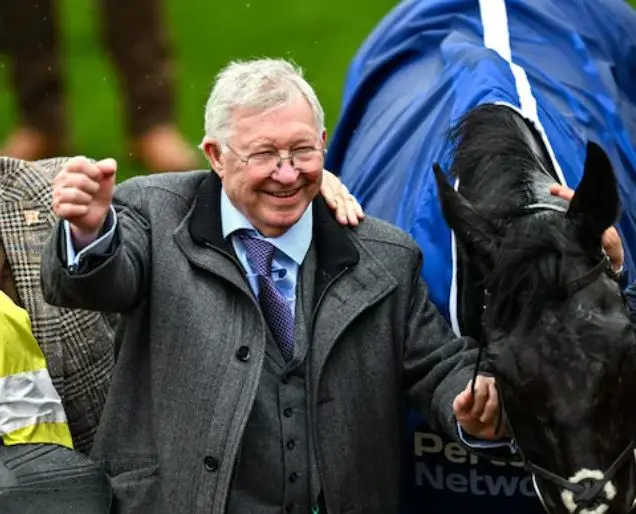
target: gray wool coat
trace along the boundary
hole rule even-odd
[[[118,223],[116,237],[107,257],[89,259],[74,273],[66,269],[61,223],[53,232],[42,255],[41,279],[46,300],[54,305],[117,312],[124,315],[112,385],[91,456],[104,462],[112,478],[117,513],[220,514],[224,512],[239,444],[254,401],[264,361],[267,325],[229,242],[222,238],[220,215],[220,182],[214,173],[201,171],[134,178],[117,187],[115,201]],[[422,411],[427,419],[450,434],[457,435],[451,402],[470,380],[477,354],[473,341],[456,338],[428,298],[427,289],[419,274],[423,258],[416,243],[398,228],[368,216],[358,228],[340,227],[321,198],[315,199],[313,239],[317,260],[310,358],[311,420],[315,428],[319,472],[329,514],[397,514],[404,407],[407,402]]]

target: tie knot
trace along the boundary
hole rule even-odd
[[[270,243],[262,239],[253,236],[247,231],[241,230],[237,235],[243,243],[246,249],[248,258],[255,273],[262,276],[270,276],[273,257],[276,248]]]

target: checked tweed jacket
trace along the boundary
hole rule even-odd
[[[97,312],[59,308],[47,304],[42,295],[40,283],[40,271],[41,251],[55,223],[55,216],[51,209],[51,182],[67,159],[61,158],[30,162],[0,156],[0,239],[4,252],[0,262],[2,266],[3,287],[11,297],[10,291],[14,288],[20,303],[30,315],[33,333],[45,355],[53,382],[63,401],[76,448],[85,454],[90,450],[106,397],[114,361],[114,328],[117,318]]]

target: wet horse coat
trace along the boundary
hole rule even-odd
[[[433,300],[457,332],[470,332],[470,320],[464,316],[461,278],[454,238],[442,218],[431,168],[436,160],[447,170],[453,157],[446,132],[461,116],[480,104],[503,103],[516,109],[537,126],[551,155],[558,179],[575,188],[580,182],[588,139],[599,143],[608,154],[618,178],[619,190],[624,209],[619,228],[627,247],[626,266],[633,278],[636,247],[636,205],[632,199],[636,186],[636,15],[624,2],[584,0],[573,1],[435,0],[403,2],[381,22],[354,58],[348,74],[342,115],[329,148],[327,167],[339,173],[369,213],[391,221],[413,234],[425,253],[424,274]],[[528,475],[520,468],[487,463],[472,457],[441,435],[434,433],[419,416],[411,412],[405,448],[404,512],[472,512],[509,513],[542,512]]]

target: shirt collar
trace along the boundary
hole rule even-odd
[[[224,189],[222,189],[221,196],[221,221],[223,238],[226,238],[238,230],[244,229],[256,232],[257,236],[269,242],[279,250],[285,254],[300,266],[304,260],[310,246],[312,238],[313,222],[313,211],[311,203],[307,208],[301,218],[284,233],[280,236],[275,238],[270,238],[264,237],[258,233],[250,221],[231,202]]]

